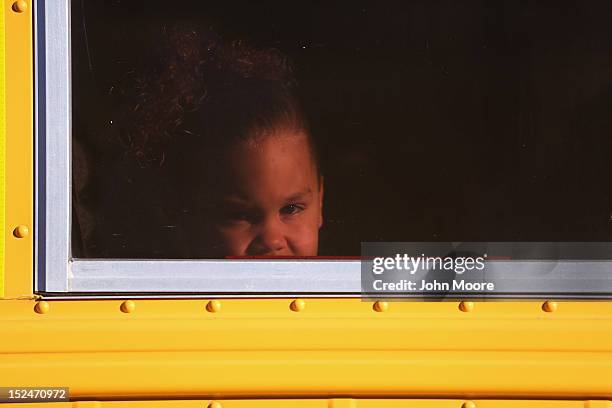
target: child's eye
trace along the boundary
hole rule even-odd
[[[304,207],[300,205],[296,204],[290,204],[281,208],[280,213],[283,215],[294,215],[304,210]]]

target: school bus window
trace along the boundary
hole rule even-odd
[[[582,15],[556,16],[540,4],[519,5],[504,1],[488,8],[464,4],[450,16],[445,6],[422,2],[359,6],[302,5],[299,12],[277,1],[255,6],[239,1],[224,6],[191,2],[180,12],[171,12],[163,2],[148,2],[152,7],[138,7],[139,2],[72,2],[73,106],[73,253],[81,258],[215,258],[265,255],[308,256],[358,256],[360,241],[385,241],[562,241],[607,240],[610,232],[610,189],[596,182],[598,174],[609,172],[606,103],[610,77],[605,68],[610,59],[607,46],[585,47],[605,27],[597,24],[597,5],[581,5]],[[532,18],[534,14],[547,20],[546,29]],[[523,27],[521,34],[509,35],[517,25]]]
[[[359,291],[359,262],[364,242],[609,242],[612,195],[600,176],[611,171],[608,104],[612,58],[604,38],[611,35],[602,5],[584,4],[576,12],[555,14],[541,4],[504,1],[485,7],[475,4],[454,5],[421,1],[399,4],[304,4],[298,9],[277,0],[257,5],[236,0],[221,4],[190,1],[175,9],[160,1],[89,1],[65,3],[52,1],[37,9],[39,21],[46,20],[37,37],[37,120],[39,180],[38,245],[41,264],[39,280],[42,291],[224,292],[268,290],[252,274],[272,269],[285,277],[269,290],[352,293]],[[593,276],[593,289],[602,276]]]

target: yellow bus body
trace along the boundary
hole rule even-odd
[[[379,304],[348,298],[303,299],[302,307],[291,307],[293,299],[219,299],[211,303],[202,299],[152,299],[62,300],[44,299],[34,293],[33,216],[34,212],[32,7],[25,1],[4,1],[1,20],[4,37],[1,55],[3,124],[0,144],[5,151],[1,162],[4,238],[4,255],[0,277],[0,387],[69,387],[71,402],[48,403],[54,407],[208,407],[212,408],[297,407],[309,408],[498,407],[612,407],[612,325],[612,302],[557,301],[545,304],[538,302],[398,302]],[[24,408],[40,404],[19,404]]]

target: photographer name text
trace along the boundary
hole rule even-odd
[[[431,281],[423,280],[418,281],[402,280],[395,282],[386,282],[382,280],[373,280],[373,290],[380,291],[432,292],[455,291],[475,291],[479,292],[486,291],[495,291],[495,284],[491,282],[471,282],[463,280],[452,280],[452,282],[440,282],[435,279]]]

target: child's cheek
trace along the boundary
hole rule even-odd
[[[295,223],[291,228],[287,238],[288,244],[294,256],[316,256],[318,252],[318,229],[319,219],[318,215],[313,213]]]
[[[243,256],[247,254],[247,250],[252,240],[252,238],[248,228],[242,228],[239,226],[234,226],[232,227],[223,227],[219,229],[219,236],[224,249],[225,255],[230,256]]]

